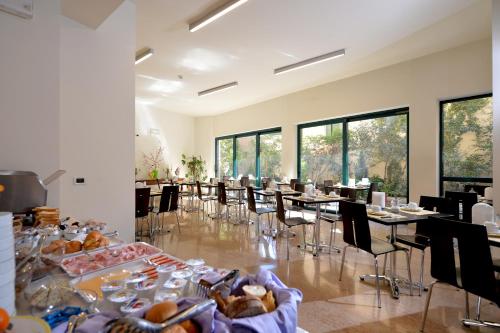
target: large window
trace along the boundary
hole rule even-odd
[[[281,128],[275,128],[273,129],[239,134],[231,136],[216,138],[216,173],[218,177],[229,176],[236,178],[243,176],[249,176],[251,180],[255,180],[255,183],[260,184],[261,177],[268,177],[277,180],[281,178],[281,153],[282,149],[281,132]]]
[[[306,182],[311,182],[320,184],[327,180],[334,180],[334,182],[342,182],[342,153],[343,137],[342,139],[343,127],[341,122],[336,124],[329,124],[310,127],[306,127],[301,130],[300,162],[301,176],[301,181]]]
[[[219,164],[217,175],[221,179],[225,176],[231,176],[233,173],[233,138],[228,138],[226,139],[222,139],[217,141],[217,150],[218,154],[217,156],[217,160]]]
[[[492,124],[493,120],[492,109],[492,98],[489,94],[445,101],[440,102],[441,131],[440,129],[441,145],[440,144],[441,153],[440,174],[441,192],[449,190],[463,190],[466,183],[480,184],[491,184],[492,180]]]
[[[407,115],[395,115],[363,120],[353,121],[348,123],[348,144],[349,178],[353,178],[357,180],[364,178],[369,178],[371,182],[375,182],[379,184],[379,190],[385,192],[392,197],[405,197],[407,192],[407,154],[408,150],[407,139]]]
[[[371,182],[376,182],[380,191],[384,191],[390,196],[407,197],[408,193],[408,108],[400,109],[344,118],[336,119],[314,123],[298,125],[298,173],[301,181],[323,184],[326,179],[347,184],[349,178],[354,178],[357,182],[364,178],[369,178]]]

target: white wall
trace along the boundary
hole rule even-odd
[[[398,64],[281,97],[213,117],[197,118],[195,128],[198,136],[196,140],[196,150],[202,154],[210,166],[214,166],[214,138],[223,135],[281,126],[283,138],[283,173],[296,176],[296,148],[297,124],[306,122],[405,106],[410,107],[410,159],[409,163],[410,179],[410,199],[415,200],[421,195],[437,195],[439,185],[438,178],[439,100],[491,92],[491,40],[484,40]]]
[[[500,184],[500,159],[500,98],[497,97],[500,96],[500,1],[493,1],[492,12],[492,20],[493,66],[492,70],[493,76],[493,115],[494,119],[493,130],[493,179],[495,184],[497,184],[494,189],[494,205],[496,214],[500,214]]]
[[[61,184],[61,204],[62,214],[85,219],[94,217],[108,222],[111,229],[119,230],[122,238],[128,241],[133,240],[134,211],[134,94],[135,18],[135,4],[131,1],[126,1],[96,30],[91,30],[67,18],[61,18],[61,78],[60,82],[61,96],[60,102],[61,108],[60,128],[61,142],[61,167],[68,171]],[[85,177],[87,185],[73,185],[73,177]]]
[[[143,154],[148,154],[153,151],[158,149],[160,146],[164,148],[163,158],[165,165],[169,167],[172,171],[181,166],[181,176],[183,177],[186,171],[181,164],[181,158],[182,154],[190,155],[194,154],[194,137],[196,137],[194,131],[194,124],[195,122],[193,117],[172,112],[136,103],[135,124],[136,137],[135,162],[136,168],[141,169],[136,179],[143,179],[147,178],[147,168],[144,164]],[[150,135],[150,128],[159,130],[158,135]],[[160,177],[164,176],[164,172],[160,172]]]
[[[34,171],[44,178],[59,168],[59,20],[60,1],[56,0],[36,2],[34,19],[26,20],[0,12],[0,169],[9,170],[23,170]],[[59,180],[49,186],[48,201],[50,205],[57,205],[59,198]]]

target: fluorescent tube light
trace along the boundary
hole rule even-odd
[[[345,49],[339,50],[322,55],[308,59],[289,65],[274,69],[274,74],[277,75],[281,74],[313,65],[333,59],[340,57],[345,55]]]
[[[149,48],[146,48],[140,51],[141,52],[136,53],[135,62],[136,65],[144,61],[152,56],[154,52],[153,49]]]
[[[202,28],[218,19],[243,4],[249,0],[231,0],[222,5],[211,12],[207,15],[189,25],[189,31],[194,32]]]
[[[202,91],[198,92],[198,96],[205,96],[213,93],[218,92],[232,88],[237,86],[238,84],[237,80],[233,82],[229,83],[219,86]]]

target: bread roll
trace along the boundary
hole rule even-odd
[[[161,323],[165,321],[176,314],[178,310],[177,304],[174,302],[167,301],[165,302],[153,305],[150,310],[146,314],[145,319],[151,322],[156,323]]]
[[[226,311],[226,315],[230,318],[240,318],[254,316],[266,313],[266,309],[263,303],[259,298],[252,296],[244,296],[235,300],[227,305]]]
[[[70,241],[65,244],[65,253],[68,254],[78,252],[82,250],[82,243],[78,241]]]
[[[187,320],[182,322],[179,324],[187,333],[196,333],[200,332],[200,330],[198,326],[194,321],[191,320]]]
[[[42,253],[47,254],[55,252],[60,249],[64,248],[65,246],[65,241],[63,240],[54,240],[46,247],[42,249]]]
[[[174,325],[173,327],[163,330],[162,333],[187,333],[186,331],[182,326],[178,325]]]
[[[264,286],[260,285],[244,285],[242,289],[247,296],[253,296],[257,297],[261,299],[265,296],[267,291],[266,290]]]
[[[101,233],[98,231],[92,231],[86,236],[85,241],[92,240],[99,240],[103,237]]]
[[[276,304],[275,299],[271,290],[270,289],[262,299],[263,303],[266,308],[267,312],[271,312],[275,310],[276,308]]]

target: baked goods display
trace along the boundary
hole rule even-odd
[[[65,254],[70,254],[82,251],[83,250],[87,251],[97,249],[97,248],[109,246],[110,242],[108,238],[104,236],[98,231],[93,231],[88,234],[83,242],[77,240],[67,241],[58,239],[53,241],[47,246],[42,249],[42,254],[54,254],[58,255]]]
[[[59,209],[50,207],[42,206],[44,207],[37,207],[32,210],[35,214],[35,226],[39,226],[42,227],[48,225],[59,225],[60,223]]]
[[[229,295],[227,298],[223,298],[220,291],[217,291],[211,296],[216,300],[217,304],[218,310],[230,318],[240,318],[256,316],[274,311],[276,308],[276,303],[272,290],[267,291],[264,286],[256,285],[247,285],[242,288],[246,295],[242,296]]]

